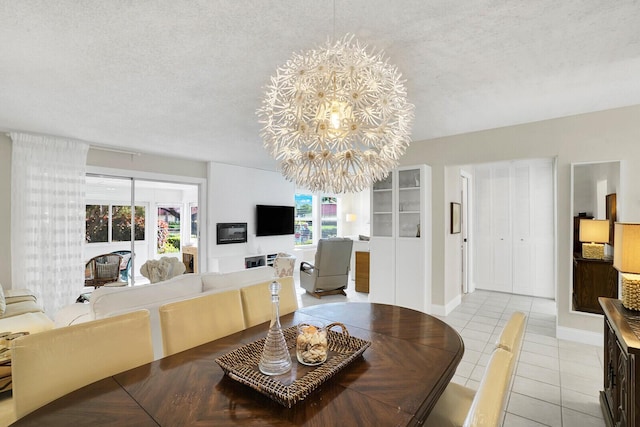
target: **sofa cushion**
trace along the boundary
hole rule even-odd
[[[3,316],[5,312],[6,308],[6,302],[4,292],[4,290],[1,284],[0,285],[0,316]]]
[[[59,327],[68,326],[73,324],[82,323],[93,319],[92,313],[90,311],[90,303],[75,303],[63,307],[54,314],[54,323],[56,328]]]
[[[35,312],[31,313],[26,313],[16,316],[0,319],[0,331],[21,332],[28,332],[32,334],[55,328],[54,327],[54,322],[50,319],[42,312]]]
[[[31,301],[36,302],[37,300],[36,296],[31,290],[27,289],[9,289],[4,291],[5,297],[7,305],[8,304],[24,301]]]
[[[4,314],[1,318],[7,318],[20,315],[26,313],[32,313],[43,312],[43,308],[33,301],[20,301],[22,302],[12,303],[7,305]]]
[[[202,274],[202,280],[203,292],[214,291],[219,289],[238,288],[248,285],[274,279],[275,277],[275,268],[268,266],[263,266],[226,273],[206,273]]]

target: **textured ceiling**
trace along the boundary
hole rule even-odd
[[[142,1],[0,0],[0,129],[23,131],[75,138],[99,145],[270,169],[276,167],[262,148],[256,114],[263,86],[292,53],[317,47],[335,32],[337,38],[349,32],[371,47],[384,50],[406,78],[409,98],[416,106],[413,141],[630,105],[640,104],[640,0],[505,0],[499,1],[443,0],[335,0],[335,21],[332,0],[184,0]]]

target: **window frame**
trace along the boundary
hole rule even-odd
[[[341,217],[342,203],[342,199],[338,194],[324,193],[314,193],[301,189],[296,189],[294,193],[294,200],[299,195],[309,195],[312,197],[311,208],[312,237],[309,243],[305,244],[298,244],[298,233],[294,234],[294,247],[302,249],[316,246],[318,242],[322,238],[322,227],[323,223],[322,206],[323,206],[322,202],[324,198],[336,198],[336,212],[335,216],[336,228],[336,236],[340,236],[342,229]],[[297,201],[296,204],[296,223],[298,222],[297,209]]]

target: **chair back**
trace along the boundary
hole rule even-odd
[[[501,348],[497,348],[493,352],[463,425],[465,427],[499,427],[502,422],[503,413],[506,406],[506,402],[509,392],[509,386],[515,360],[514,355],[510,352]]]
[[[120,280],[124,282],[128,282],[131,268],[131,264],[132,254],[130,250],[120,250],[118,251],[113,251],[112,253],[121,255],[122,259],[120,265]]]
[[[329,239],[321,239],[319,240],[315,257],[315,268],[317,271],[317,277],[347,275],[349,271],[353,242],[350,238],[331,238]]]
[[[95,286],[95,287],[119,280],[120,273],[120,265],[122,261],[122,257],[120,254],[110,253],[108,254],[104,254],[94,257],[86,263],[85,274],[85,286]]]
[[[245,325],[240,293],[238,289],[216,293],[170,303],[160,306],[159,311],[164,355],[168,356],[203,344],[245,329]]]
[[[496,344],[497,347],[502,348],[513,353],[515,357],[517,357],[521,348],[525,327],[526,316],[521,312],[514,312],[507,323],[504,327],[500,335]]]
[[[12,373],[14,406],[17,419],[62,396],[91,383],[153,361],[153,354],[149,315],[147,309],[121,315],[50,330],[17,338],[12,344]]]
[[[272,281],[268,281],[258,284],[245,287],[240,289],[246,327],[250,327],[271,320],[271,293],[269,288]],[[293,276],[279,278],[278,281],[281,285],[281,289],[279,295],[279,314],[284,315],[298,310],[297,296],[295,290],[295,286]]]

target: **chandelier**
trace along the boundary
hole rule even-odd
[[[371,54],[350,34],[341,39],[301,54],[295,53],[272,77],[257,113],[262,126],[260,134],[267,150],[279,163],[279,168],[286,179],[313,192],[336,193],[358,192],[368,187],[375,181],[384,179],[397,164],[410,142],[410,130],[414,115],[414,106],[407,101],[405,84],[396,66],[389,64],[382,51]]]

